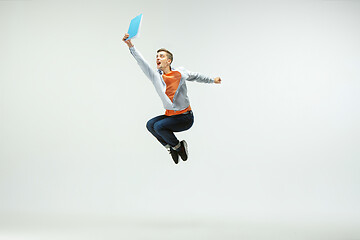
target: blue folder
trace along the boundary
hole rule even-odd
[[[141,23],[142,17],[143,14],[141,14],[137,16],[131,20],[128,32],[129,36],[126,40],[129,40],[137,36],[138,35]]]

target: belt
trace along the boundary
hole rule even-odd
[[[185,115],[188,114],[192,114],[193,113],[191,109],[190,111],[188,111],[184,113],[181,114]]]
[[[178,110],[166,110],[165,113],[166,116],[171,116],[185,114],[189,114],[191,110],[191,109],[190,105],[188,108],[182,110],[176,111]]]

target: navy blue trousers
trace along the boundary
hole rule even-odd
[[[174,134],[174,132],[181,132],[190,129],[194,121],[194,117],[192,111],[191,111],[186,114],[182,114],[171,116],[161,115],[153,118],[148,121],[146,126],[152,135],[156,137],[159,142],[164,146],[169,145],[172,147],[176,146],[179,142],[179,141]]]

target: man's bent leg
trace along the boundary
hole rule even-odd
[[[179,132],[187,130],[193,125],[194,120],[193,115],[189,113],[190,114],[182,114],[169,117],[167,117],[154,123],[153,129],[162,139],[172,147],[173,147],[177,146],[180,142],[179,141],[174,134],[174,132]]]

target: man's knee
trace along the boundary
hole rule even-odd
[[[149,130],[147,131],[153,132],[154,130],[154,121],[152,121],[152,119],[148,121],[146,125],[146,128]]]

